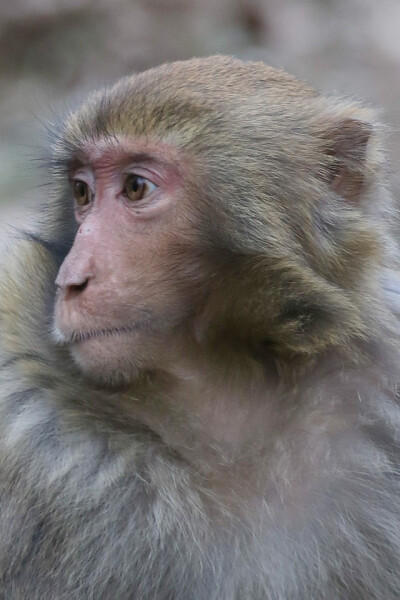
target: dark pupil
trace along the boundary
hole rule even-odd
[[[86,188],[85,184],[81,182],[77,182],[76,187],[77,192],[81,199],[85,198],[86,194]]]
[[[131,191],[136,192],[138,191],[140,186],[138,181],[138,177],[136,176],[132,177],[131,176],[130,182]]]

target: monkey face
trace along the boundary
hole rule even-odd
[[[160,146],[113,139],[112,145],[104,140],[85,145],[70,172],[70,195],[75,207],[75,216],[79,227],[72,248],[62,264],[56,280],[58,290],[55,308],[54,331],[58,342],[69,346],[73,357],[83,372],[97,379],[130,379],[138,368],[151,367],[182,332],[192,315],[199,298],[199,288],[190,281],[196,259],[190,249],[193,235],[189,230],[182,179],[176,155],[164,145],[160,156]],[[195,269],[197,278],[200,269]]]

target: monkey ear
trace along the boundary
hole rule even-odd
[[[329,169],[329,184],[332,190],[350,202],[356,202],[364,189],[366,177],[367,155],[367,146],[372,133],[373,128],[371,124],[351,118],[347,118],[337,123],[334,129],[330,131],[328,138],[328,147],[327,154],[330,160]]]

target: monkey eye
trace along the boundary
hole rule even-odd
[[[126,177],[124,187],[124,192],[129,199],[134,202],[139,201],[154,190],[157,186],[145,178],[135,174],[131,174]]]
[[[82,207],[88,205],[91,200],[91,192],[88,185],[84,181],[80,180],[75,180],[73,184],[73,188],[74,196],[76,203],[78,207]]]

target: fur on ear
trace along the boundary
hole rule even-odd
[[[351,118],[346,118],[336,123],[332,129],[328,137],[328,145],[327,154],[331,159],[329,170],[329,182],[332,190],[350,202],[357,202],[364,188],[366,176],[367,147],[374,127],[369,123]]]

